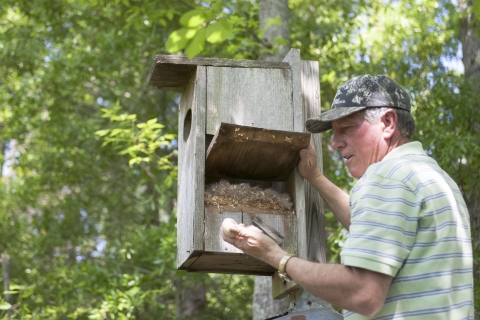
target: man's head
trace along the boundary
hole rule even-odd
[[[362,75],[349,80],[339,87],[335,96],[330,110],[316,117],[308,119],[306,123],[307,130],[312,133],[320,133],[332,129],[332,121],[340,119],[359,111],[371,108],[375,108],[388,107],[397,110],[404,110],[410,113],[411,107],[410,98],[407,92],[399,85],[394,81],[386,76],[380,75],[376,76],[366,75]]]
[[[382,160],[385,155],[395,148],[409,141],[414,131],[414,122],[410,112],[411,107],[409,95],[397,83],[385,76],[375,76],[366,75],[350,79],[338,89],[330,110],[317,117],[307,120],[306,127],[311,132],[321,132],[333,129],[332,148],[339,151],[345,160],[352,176],[359,178],[364,174],[369,165]]]

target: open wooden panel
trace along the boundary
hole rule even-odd
[[[254,214],[242,212],[221,210],[213,206],[205,206],[205,223],[208,227],[205,230],[205,247],[203,252],[199,252],[193,259],[187,261],[179,269],[185,269],[190,272],[206,272],[236,274],[265,275],[273,275],[276,269],[266,263],[244,254],[243,252],[223,240],[220,229],[223,220],[228,217],[233,219],[239,223],[243,223],[248,226],[252,224],[253,217],[259,217],[267,224],[274,229],[286,239],[280,245],[283,249],[289,252],[297,252],[296,244],[297,240],[296,219],[295,215],[282,215],[267,213],[262,213]]]
[[[226,177],[270,181],[285,181],[290,175],[300,160],[299,153],[301,149],[308,148],[310,141],[310,134],[306,133],[272,130],[226,123],[222,122],[207,151],[205,174],[210,179]]]
[[[269,276],[273,275],[276,269],[267,264],[248,255],[237,253],[231,253],[203,252],[190,266],[186,271],[193,272],[199,272],[220,273],[233,274],[256,275],[260,275]]]

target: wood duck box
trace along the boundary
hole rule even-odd
[[[311,142],[310,134],[304,132],[305,119],[320,112],[318,73],[318,62],[302,61],[298,50],[292,49],[283,62],[274,62],[204,58],[189,60],[185,57],[157,55],[146,82],[163,90],[182,91],[179,110],[178,157],[178,196],[177,215],[178,245],[177,262],[178,268],[190,271],[263,275],[273,275],[276,269],[245,254],[222,240],[220,230],[223,219],[229,217],[248,226],[254,218],[259,218],[277,231],[284,238],[280,245],[286,250],[304,258],[308,256],[307,237],[311,232],[307,229],[306,202],[306,184],[295,168],[299,160],[298,150],[308,147]],[[318,199],[313,206],[321,207]]]

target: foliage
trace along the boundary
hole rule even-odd
[[[176,233],[174,209],[176,194],[176,162],[175,143],[178,96],[157,91],[145,83],[154,54],[165,52],[162,45],[171,31],[178,26],[174,19],[177,14],[187,11],[191,3],[163,1],[153,3],[93,0],[67,1],[3,1],[0,13],[0,118],[4,175],[0,183],[0,251],[11,256],[11,281],[9,294],[13,294],[15,302],[12,306],[0,301],[0,314],[15,319],[176,319],[180,293],[198,282],[210,288],[205,316],[214,315],[224,317],[229,313],[223,305],[219,308],[218,302],[235,306],[249,306],[253,284],[250,278],[239,282],[238,277],[194,275],[174,270]],[[249,318],[249,308],[238,314],[242,318]]]

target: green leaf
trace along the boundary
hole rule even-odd
[[[480,1],[474,1],[473,3],[472,10],[475,15],[476,15],[477,19],[479,19],[480,17]]]
[[[211,7],[213,11],[217,12],[221,12],[223,10],[223,6],[224,2],[223,0],[216,0],[218,1],[214,1],[214,3],[212,3]]]
[[[116,128],[112,130],[110,134],[110,138],[111,137],[118,135],[118,134],[128,132],[128,130]]]
[[[185,52],[188,58],[191,59],[196,56],[204,49],[205,43],[205,29],[200,29],[190,43],[186,49]]]
[[[185,48],[189,40],[194,37],[197,32],[197,29],[183,28],[182,29],[176,30],[170,34],[165,45],[167,51],[171,53],[177,52]]]
[[[1,302],[0,305],[0,310],[8,310],[12,308],[12,305],[6,302]]]
[[[104,130],[99,130],[94,133],[98,136],[103,136],[107,135],[110,131],[110,129],[102,129]]]
[[[125,293],[128,293],[126,294],[130,296],[134,296],[136,295],[140,292],[140,288],[138,287],[134,287],[130,289]]]
[[[22,290],[26,287],[25,286],[16,284],[17,283],[10,283],[9,288],[10,286],[10,290]]]
[[[191,28],[195,28],[200,26],[205,23],[215,18],[215,15],[211,12],[198,9],[197,9],[186,12],[180,19],[180,22],[183,26]]]
[[[6,294],[17,294],[20,292],[16,290],[8,290],[3,292],[4,296]]]
[[[151,119],[146,122],[148,124],[146,125],[150,125],[153,124],[157,122],[157,118],[153,118]]]
[[[233,28],[232,24],[226,20],[222,19],[217,22],[208,26],[205,31],[206,36],[206,40],[211,43],[218,43],[222,42],[228,38],[232,32]]]

